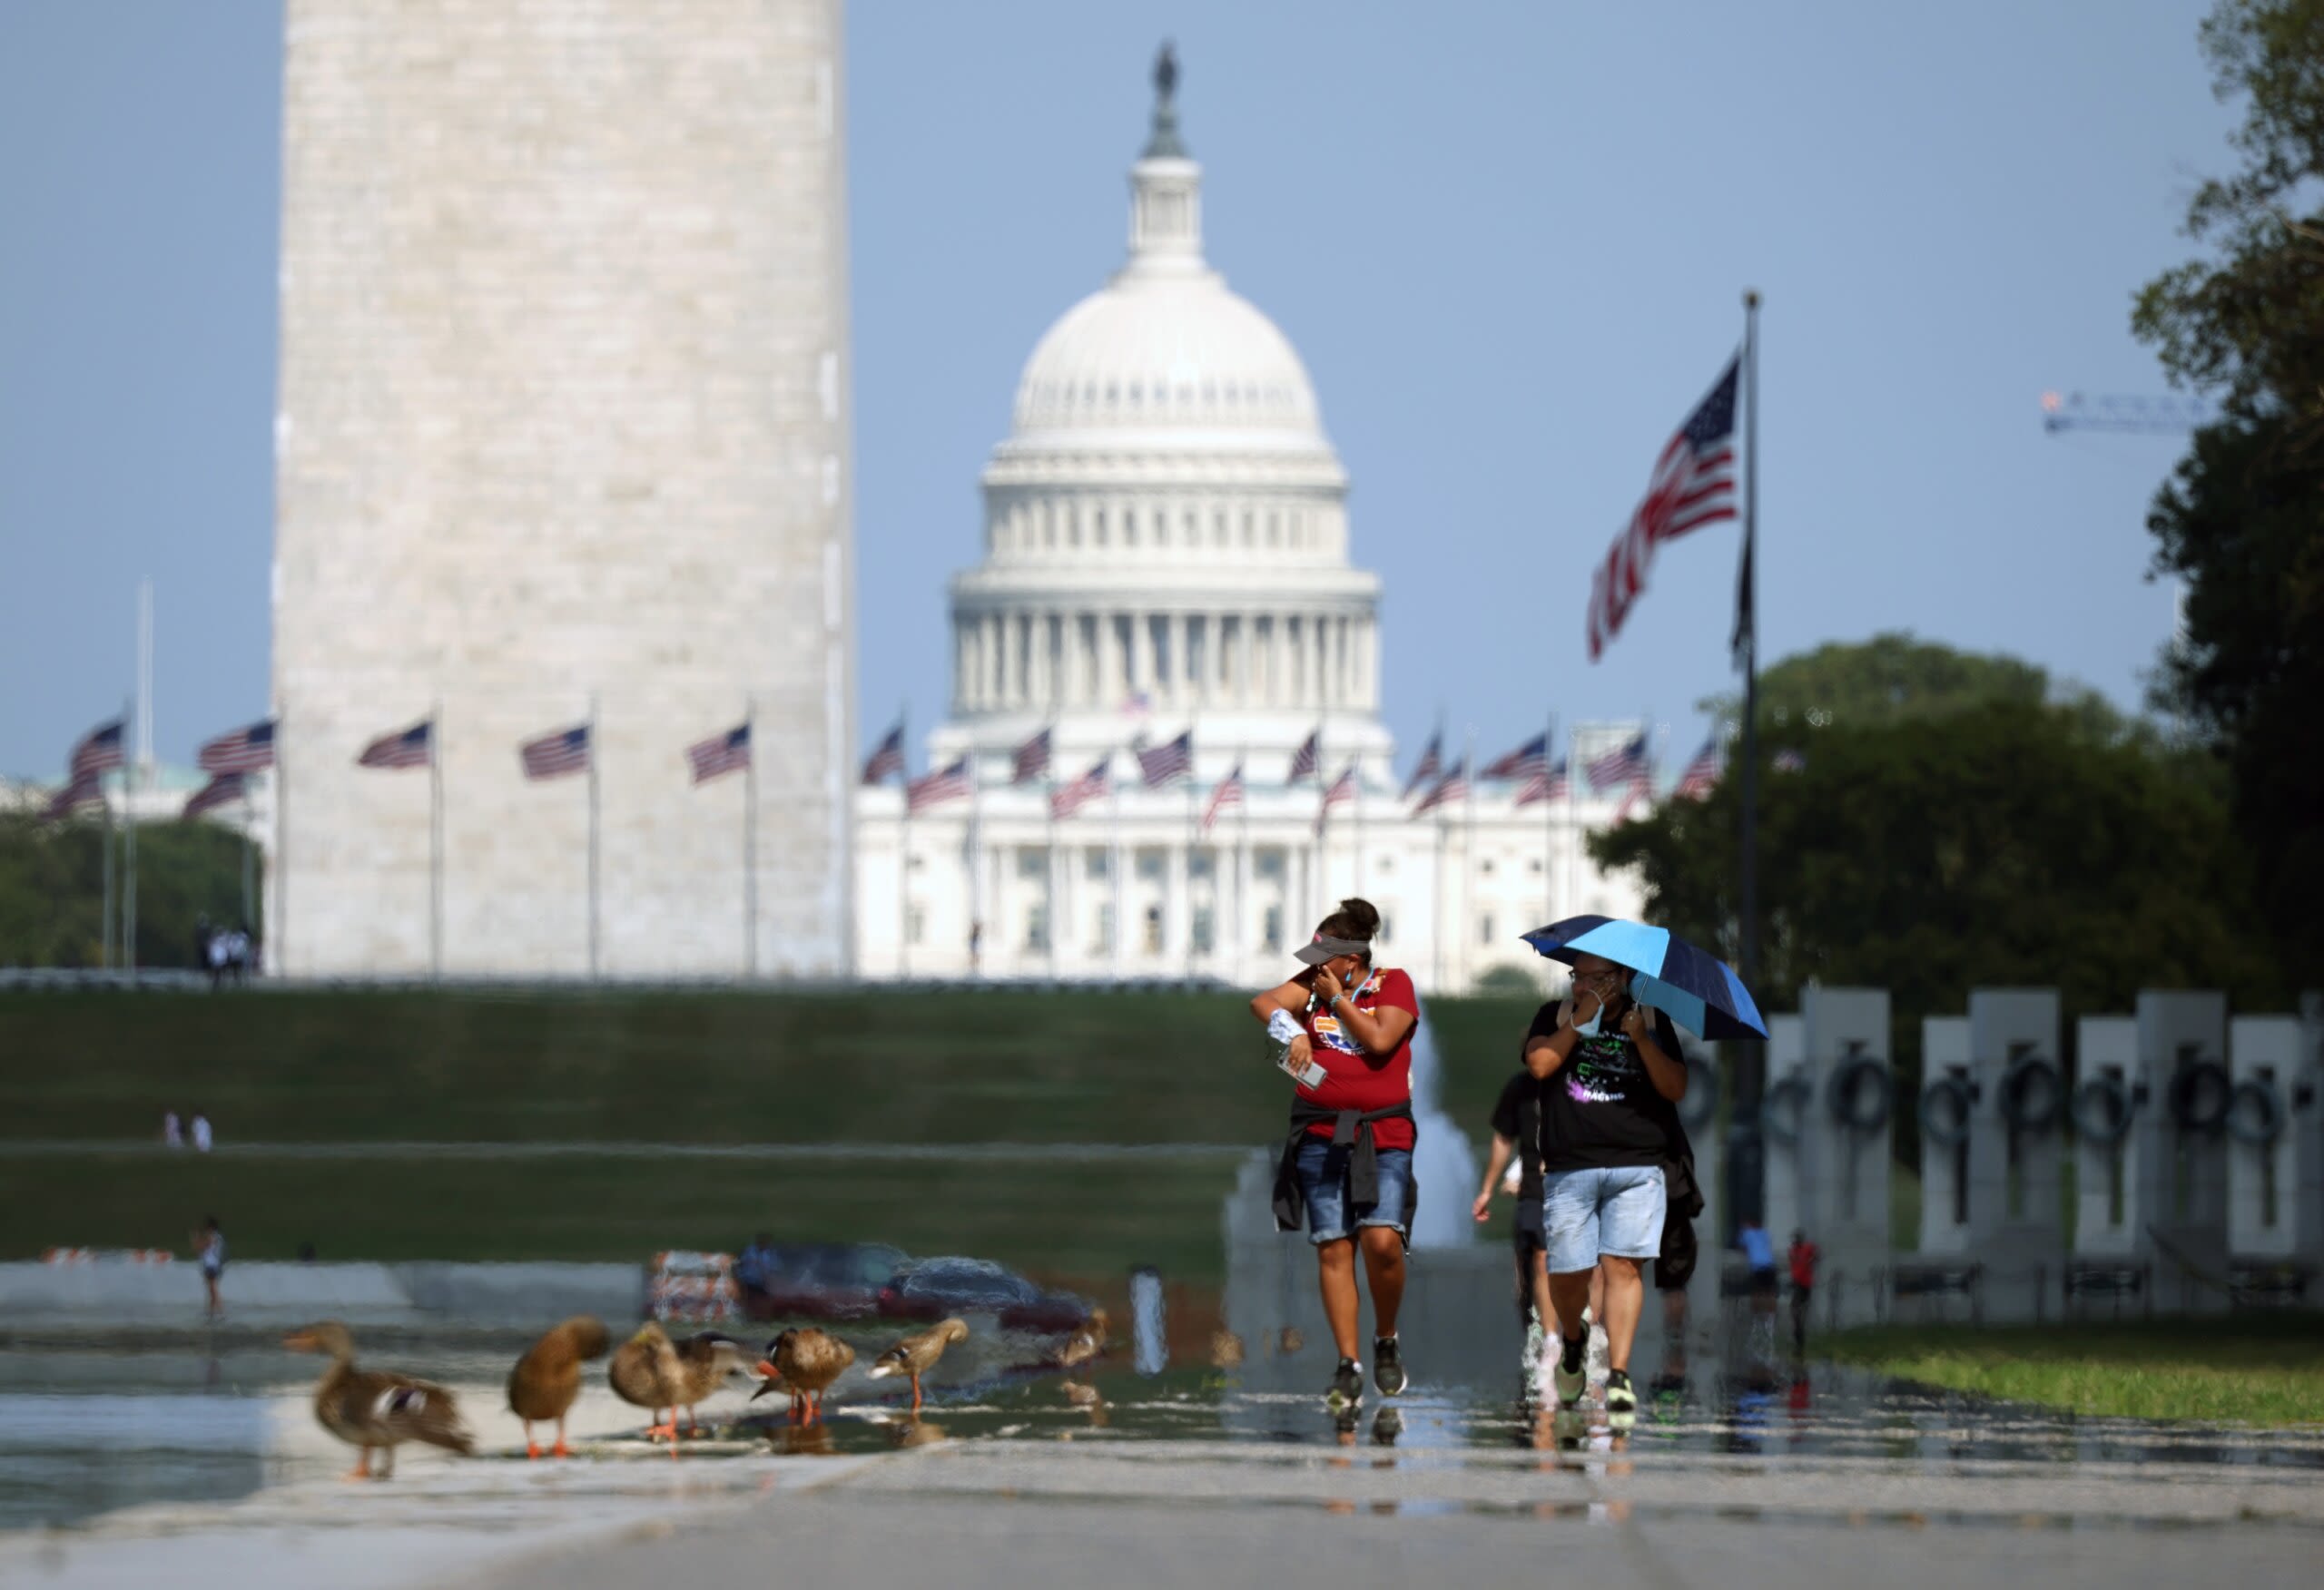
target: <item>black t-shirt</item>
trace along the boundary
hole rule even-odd
[[[1679,1135],[1675,1106],[1656,1091],[1634,1045],[1619,1032],[1610,1011],[1601,1033],[1579,1039],[1573,1051],[1547,1081],[1542,1091],[1543,1154],[1548,1171],[1660,1164]],[[1655,1043],[1667,1058],[1683,1064],[1683,1054],[1668,1015],[1653,1011]],[[1558,1033],[1560,1001],[1541,1006],[1528,1031],[1526,1043]]]
[[[1541,1196],[1541,1128],[1544,1097],[1557,1079],[1539,1080],[1521,1068],[1505,1085],[1492,1111],[1490,1126],[1496,1134],[1514,1142],[1521,1179],[1518,1197],[1529,1202]]]

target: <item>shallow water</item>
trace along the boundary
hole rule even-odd
[[[1601,1415],[1548,1415],[1523,1397],[1513,1353],[1504,1374],[1472,1370],[1454,1384],[1432,1379],[1423,1341],[1408,1344],[1415,1384],[1406,1396],[1334,1418],[1317,1395],[1331,1369],[1328,1353],[1313,1346],[1224,1371],[1184,1363],[1142,1377],[1118,1352],[1099,1372],[1077,1376],[1037,1369],[1039,1344],[988,1335],[947,1357],[916,1419],[903,1389],[852,1372],[834,1389],[821,1426],[790,1426],[778,1396],[752,1402],[741,1382],[702,1408],[715,1435],[687,1444],[684,1463],[871,1454],[944,1441],[997,1448],[1080,1446],[1099,1453],[1258,1458],[1265,1448],[1363,1448],[1408,1472],[1471,1467],[1496,1452],[1627,1453],[1642,1465],[1663,1454],[1700,1464],[1866,1459],[1938,1477],[1995,1464],[2094,1467],[2142,1461],[2324,1470],[2324,1434],[2085,1419],[1890,1385],[1863,1372],[1763,1365],[1732,1373],[1699,1357],[1686,1383],[1649,1390],[1650,1366],[1640,1358],[1643,1407],[1632,1428],[1613,1430]],[[307,1399],[317,1362],[255,1342],[215,1353],[188,1347],[0,1350],[0,1529],[75,1524],[135,1504],[223,1502],[345,1471],[350,1454],[314,1426]],[[398,1473],[440,1489],[465,1464],[525,1467],[517,1426],[500,1401],[503,1377],[521,1344],[435,1343],[402,1338],[365,1359],[425,1375],[453,1387],[480,1439],[476,1459],[407,1448]],[[587,1384],[573,1421],[576,1462],[669,1461],[638,1437],[645,1417],[615,1399],[599,1377]],[[867,1331],[860,1343],[866,1362],[880,1341]]]

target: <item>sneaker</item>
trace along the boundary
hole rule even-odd
[[[1398,1338],[1392,1336],[1374,1339],[1374,1384],[1384,1397],[1398,1396],[1406,1389],[1408,1379],[1401,1362]]]
[[[1579,1365],[1569,1369],[1565,1354],[1561,1352],[1555,1357],[1552,1371],[1552,1386],[1559,1403],[1563,1408],[1571,1408],[1580,1402],[1587,1383],[1584,1368]]]
[[[1638,1399],[1627,1371],[1617,1369],[1609,1371],[1605,1392],[1605,1404],[1609,1416],[1635,1416]]]
[[[1591,1382],[1603,1382],[1609,1375],[1609,1338],[1605,1326],[1595,1319],[1591,1310],[1584,1308],[1583,1320],[1588,1329],[1588,1345],[1585,1356],[1585,1374]]]
[[[1337,1366],[1326,1394],[1326,1404],[1334,1409],[1353,1408],[1361,1401],[1362,1378],[1360,1370],[1354,1359],[1342,1359]]]

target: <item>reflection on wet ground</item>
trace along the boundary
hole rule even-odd
[[[863,1457],[916,1448],[1039,1466],[1058,1495],[1113,1494],[1158,1461],[1190,1462],[1242,1477],[1229,1491],[1249,1501],[1316,1501],[1312,1483],[1275,1497],[1249,1479],[1273,1464],[1338,1463],[1397,1477],[1393,1494],[1364,1500],[1418,1509],[1598,1506],[1588,1497],[1545,1498],[1478,1478],[1535,1472],[1665,1476],[1675,1487],[1637,1487],[1630,1507],[1698,1509],[1753,1468],[1799,1479],[1752,1505],[1829,1508],[1830,1475],[1860,1469],[1900,1483],[1865,1488],[1862,1507],[1906,1516],[1941,1503],[1950,1480],[1975,1482],[1984,1508],[2014,1505],[1989,1482],[2005,1473],[2170,1481],[2194,1469],[2211,1469],[2262,1516],[2290,1516],[2270,1497],[2279,1479],[2311,1491],[2324,1462],[2324,1431],[2266,1432],[2075,1418],[1891,1385],[1859,1371],[1761,1367],[1732,1375],[1713,1368],[1648,1388],[1634,1424],[1616,1430],[1601,1413],[1554,1414],[1525,1397],[1513,1359],[1500,1386],[1434,1387],[1416,1350],[1413,1391],[1334,1419],[1314,1392],[1279,1388],[1303,1367],[1327,1372],[1328,1353],[1305,1346],[1287,1363],[1134,1373],[1123,1354],[1091,1371],[1039,1370],[1033,1344],[986,1337],[949,1357],[916,1418],[904,1390],[852,1376],[836,1388],[822,1424],[790,1424],[777,1397],[751,1403],[741,1382],[703,1407],[712,1435],[687,1444],[681,1464],[756,1458]],[[0,1351],[0,1526],[65,1524],[138,1503],[211,1504],[342,1472],[347,1453],[314,1427],[307,1404],[314,1362],[255,1345],[215,1356],[186,1351]],[[452,1386],[479,1436],[480,1456],[467,1462],[413,1450],[401,1468],[439,1492],[465,1467],[550,1470],[525,1461],[500,1388],[514,1350],[406,1341],[365,1359],[423,1373]],[[667,1458],[637,1435],[645,1421],[593,1379],[575,1416],[575,1467]],[[986,1464],[947,1463],[941,1484],[974,1488]],[[2077,1488],[2061,1501],[2025,1497],[2024,1509],[2087,1510],[2092,1499]],[[2169,1515],[2210,1506],[2181,1490]]]

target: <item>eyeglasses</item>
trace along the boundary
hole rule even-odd
[[[1618,968],[1600,971],[1589,971],[1576,970],[1572,975],[1572,980],[1577,983],[1595,984],[1617,982],[1620,980],[1622,974]]]

